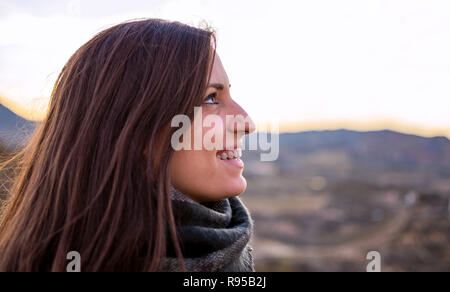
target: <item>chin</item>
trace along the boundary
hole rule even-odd
[[[247,183],[246,179],[242,176],[238,177],[240,178],[235,178],[226,185],[224,193],[226,194],[226,197],[233,197],[238,196],[245,192],[245,191],[247,187]]]
[[[242,176],[236,177],[225,180],[221,180],[221,184],[217,184],[210,185],[206,188],[195,190],[191,190],[189,191],[179,187],[175,187],[186,194],[190,197],[198,202],[210,202],[224,199],[234,197],[241,195],[245,191],[247,187],[247,183],[246,179]]]

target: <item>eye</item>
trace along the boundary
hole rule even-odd
[[[204,103],[207,104],[218,104],[217,99],[217,94],[215,93],[213,93],[209,95],[205,98]]]

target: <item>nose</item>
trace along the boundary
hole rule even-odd
[[[233,116],[232,120],[233,122],[228,124],[228,129],[235,134],[241,136],[247,135],[252,133],[256,130],[256,126],[254,122],[244,109],[239,105],[235,102],[235,109],[234,109],[232,114]]]
[[[246,113],[245,112],[245,116],[243,115],[238,115],[238,121],[236,129],[236,133],[242,132],[243,135],[247,135],[253,133],[256,129],[255,123],[253,121],[250,116]]]

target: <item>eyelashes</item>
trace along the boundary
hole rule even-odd
[[[209,104],[214,105],[218,104],[217,99],[217,93],[213,93],[209,95],[204,99],[204,104]]]

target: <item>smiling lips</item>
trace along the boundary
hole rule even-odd
[[[216,157],[226,165],[232,166],[233,168],[238,170],[241,172],[244,167],[244,163],[240,158],[242,155],[242,149],[238,148],[239,149],[231,150],[224,150],[218,151]]]
[[[233,150],[224,150],[218,151],[216,157],[221,160],[225,160],[238,159],[242,156],[242,150],[240,149],[237,149]]]

